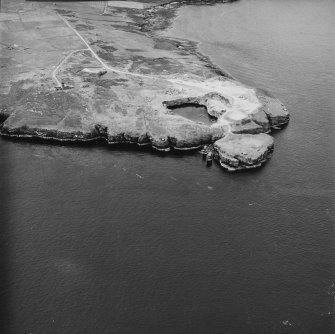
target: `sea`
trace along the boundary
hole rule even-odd
[[[334,206],[335,190],[334,120],[335,102],[334,24],[335,0],[243,0],[227,4],[217,4],[213,6],[182,6],[166,35],[198,42],[200,51],[233,77],[245,84],[263,89],[280,99],[291,113],[290,125],[274,133],[275,147],[273,158],[262,168],[232,173],[223,170],[217,163],[208,168],[198,152],[182,152],[158,153],[150,149],[127,146],[110,146],[97,143],[82,145],[0,138],[0,309],[1,313],[0,332],[6,334],[73,334],[110,333],[243,334],[294,333],[325,334],[334,332],[335,254]]]

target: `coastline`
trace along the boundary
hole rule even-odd
[[[334,93],[335,69],[331,50],[334,1],[321,2],[245,0],[238,3],[210,6],[186,6],[179,9],[183,14],[174,21],[173,30],[201,43],[201,50],[246,85],[263,88],[259,95],[275,96],[284,103],[291,113],[290,124],[281,130],[267,130],[275,144],[273,156],[260,167],[229,172],[230,165],[214,161],[209,168],[205,156],[198,151],[171,150],[167,152],[154,149],[149,142],[142,145],[135,142],[110,144],[106,138],[85,141],[32,137],[1,137],[2,249],[3,269],[1,277],[3,316],[0,333],[106,333],[113,332],[142,334],[168,332],[196,334],[213,333],[297,333],[303,332],[333,334],[335,323],[335,274],[334,251],[335,188],[334,121]],[[59,121],[41,122],[47,109],[33,101],[34,90],[28,91],[28,81],[17,74],[14,64],[10,81],[25,80],[25,89],[15,88],[16,111],[32,116],[47,130]],[[50,91],[55,92],[50,73],[74,49],[84,47],[71,41],[71,46],[46,63],[31,50],[18,47],[7,51],[21,66],[21,57],[36,59],[32,66],[41,64],[49,71],[44,78],[50,80]],[[126,84],[107,72],[84,90],[97,85],[105,93],[107,83]],[[65,70],[71,68],[66,62],[55,75],[61,81],[71,85]],[[0,68],[3,85],[6,71],[1,65],[12,66],[2,58]],[[80,84],[58,94],[66,96],[76,92]],[[91,31],[84,35],[94,39],[95,30]],[[29,46],[12,38],[11,43]],[[117,96],[107,95],[112,104]],[[10,21],[10,25],[21,27],[20,23]],[[34,37],[40,29],[29,31]],[[76,120],[69,114],[65,121]],[[19,0],[2,0],[13,4]]]
[[[163,36],[157,32],[170,26],[179,7],[190,4],[211,5],[223,1],[194,1],[170,2],[142,10],[125,8],[114,8],[104,15],[113,22],[120,17],[124,18],[112,26],[120,33],[133,38],[132,44],[136,44],[138,38],[149,44],[145,46],[146,54],[154,54],[156,58],[140,57],[138,49],[123,49],[123,57],[117,57],[112,53],[124,47],[121,42],[117,46],[100,40],[105,28],[96,19],[82,20],[76,13],[76,7],[64,9],[57,7],[57,14],[80,38],[86,45],[88,49],[72,50],[58,65],[57,69],[52,72],[56,80],[55,74],[65,77],[73,89],[50,92],[51,84],[40,77],[35,81],[30,78],[17,82],[13,92],[13,85],[7,95],[23,95],[23,100],[9,112],[10,101],[1,106],[1,115],[4,121],[1,127],[1,135],[11,137],[28,138],[35,137],[65,141],[89,141],[105,139],[109,144],[126,143],[151,146],[159,151],[180,150],[194,150],[223,138],[229,133],[259,135],[288,123],[289,115],[283,105],[277,100],[238,82],[213,63],[210,58],[201,53],[196,42]],[[217,118],[217,122],[209,126],[167,113],[169,105],[182,106],[187,103],[204,106],[209,114]],[[78,60],[82,70],[83,64],[88,64],[94,68],[104,66],[109,72],[101,80],[90,74],[83,74],[78,66]],[[121,98],[114,107],[112,114],[101,115],[98,111],[103,108],[109,109],[108,102],[111,93]],[[31,109],[33,116],[26,113],[27,105],[32,105],[31,96],[50,111]],[[180,62],[176,65],[176,54],[181,54],[186,61]],[[46,88],[36,90],[36,82],[41,80]],[[140,89],[140,95],[129,97],[129,92]],[[60,114],[60,105],[62,109],[58,122],[54,123],[53,119]],[[124,67],[130,58],[131,68]],[[86,99],[87,91],[94,104]],[[189,66],[190,62],[197,62],[194,66]],[[142,107],[137,106],[143,104],[143,99],[147,104]],[[165,55],[157,58],[156,53]],[[80,27],[79,32],[72,27]],[[91,84],[95,87],[87,89]],[[148,43],[154,43],[154,48]],[[122,113],[117,112],[121,107]],[[249,150],[244,146],[243,151]]]
[[[178,46],[176,47],[186,50],[194,55],[214,71],[218,75],[237,81],[239,80],[233,77],[228,71],[215,64],[211,58],[200,51],[199,42],[186,39],[182,39],[167,35],[166,32],[172,25],[174,20],[179,14],[178,12],[181,7],[192,5],[197,6],[213,6],[217,4],[227,4],[239,1],[240,0],[207,0],[209,1],[201,0],[198,1],[194,0],[184,0],[182,1],[169,1],[163,4],[154,6],[145,11],[143,22],[141,25],[141,30],[150,34],[154,37],[160,37],[170,41]],[[168,14],[160,12],[161,9],[166,10]],[[160,32],[164,33],[161,36]]]

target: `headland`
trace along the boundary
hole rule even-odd
[[[0,115],[2,136],[25,138],[33,137],[63,141],[88,141],[103,139],[109,144],[128,143],[151,146],[159,151],[200,149],[205,145],[210,145],[214,158],[218,159],[225,169],[234,170],[261,166],[271,155],[273,150],[273,139],[268,133],[288,123],[290,115],[280,101],[259,90],[237,82],[198,51],[197,46],[194,42],[162,36],[159,32],[169,26],[181,5],[192,3],[209,5],[219,1],[190,1],[176,2],[155,0],[151,1],[26,2],[22,0],[7,3],[2,9],[0,25],[2,38],[1,51]],[[211,123],[188,117],[178,112],[186,107],[202,110],[211,117]]]

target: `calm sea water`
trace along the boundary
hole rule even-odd
[[[287,128],[275,134],[275,155],[263,169],[229,174],[216,165],[208,169],[198,153],[182,155],[174,154],[159,155],[148,150],[113,148],[100,145],[68,146],[0,139],[1,222],[0,227],[1,275],[1,333],[285,333],[331,333],[334,325],[334,187],[334,43],[333,22],[335,1],[269,0],[246,0],[230,4],[211,7],[183,7],[169,34],[199,41],[201,50],[242,82],[265,89],[282,100],[293,115]]]

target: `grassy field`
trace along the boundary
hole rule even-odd
[[[159,32],[169,25],[175,14],[177,6],[172,5],[145,10],[138,8],[139,2],[126,2],[130,7],[120,7],[123,2],[113,2],[116,6],[108,6],[102,2],[89,2],[65,1],[54,4],[50,2],[27,2],[23,0],[6,1],[4,9],[0,16],[1,43],[0,48],[1,69],[0,96],[0,115],[2,120],[6,118],[1,129],[2,135],[51,138],[59,140],[90,140],[101,136],[110,143],[128,143],[148,144],[160,150],[168,150],[171,146],[180,149],[196,148],[220,138],[230,131],[256,133],[268,131],[269,127],[264,100],[260,101],[255,90],[231,80],[207,58],[199,54],[195,44],[189,41],[165,37]],[[191,105],[199,106],[218,121],[209,124],[172,112],[166,105],[177,106]],[[266,105],[281,116],[282,108],[279,101],[275,100]],[[286,112],[280,120],[287,121]]]

